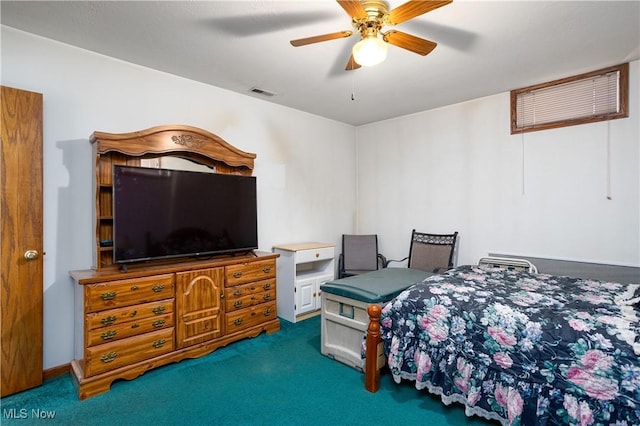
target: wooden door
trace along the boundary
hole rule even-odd
[[[221,336],[223,332],[222,291],[224,284],[224,267],[186,272],[176,274],[176,305],[177,347],[181,348],[210,340]]]
[[[1,195],[1,290],[0,294],[1,366],[1,395],[4,396],[40,385],[43,380],[43,269],[42,253],[43,249],[42,166],[42,123],[43,103],[41,94],[10,88],[2,86],[0,94],[1,112],[0,185]]]

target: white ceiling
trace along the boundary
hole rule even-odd
[[[390,45],[387,61],[379,65],[354,71],[344,71],[353,44],[359,40],[357,36],[293,48],[289,40],[352,29],[349,17],[336,1],[261,1],[79,1],[1,1],[1,24],[113,57],[350,124],[359,125],[413,113],[639,59],[640,55],[640,1],[458,1],[399,25],[397,29],[437,42],[439,47],[424,57]],[[276,94],[271,97],[250,93],[253,86]],[[405,1],[388,1],[391,9]]]

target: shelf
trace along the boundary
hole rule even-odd
[[[332,280],[334,278],[334,274],[333,270],[330,271],[326,269],[315,269],[303,270],[297,269],[296,274],[296,280],[301,280],[311,278],[317,278],[323,276],[330,276]],[[333,265],[328,265],[331,266]]]

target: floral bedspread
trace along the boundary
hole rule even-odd
[[[440,396],[444,403],[459,402],[465,404],[466,415],[478,415],[510,425],[640,425],[640,309],[637,305],[640,285],[615,283],[513,271],[477,266],[460,266],[441,275],[433,276],[407,289],[383,308],[381,319],[381,333],[390,370],[396,382],[405,379],[414,380],[418,389],[426,389]]]

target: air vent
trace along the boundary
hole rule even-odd
[[[255,87],[254,87],[250,89],[250,92],[261,95],[270,97],[275,95],[275,93],[262,89]]]

